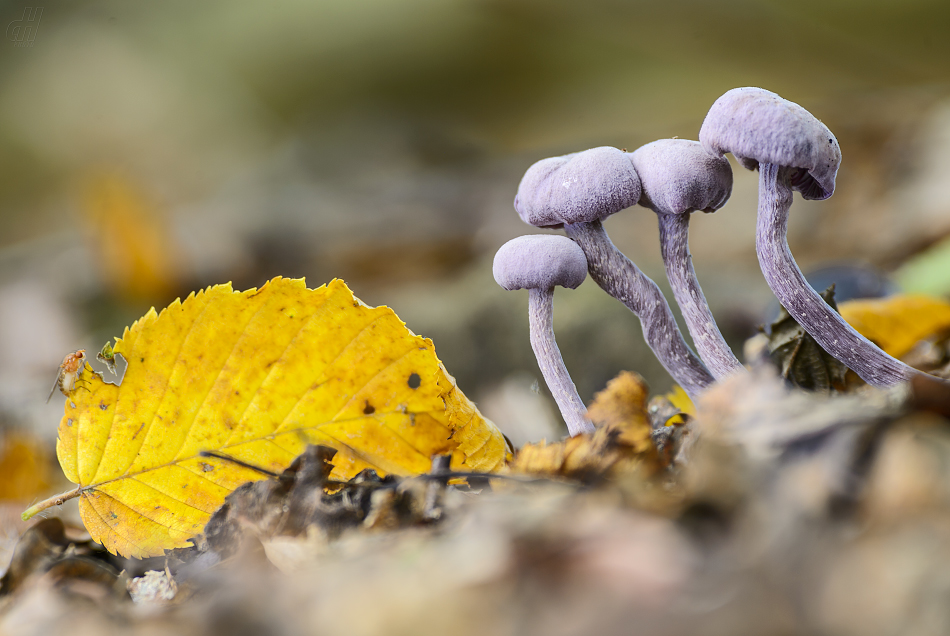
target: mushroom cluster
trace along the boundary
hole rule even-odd
[[[510,241],[499,250],[494,265],[495,280],[506,289],[529,288],[531,341],[543,375],[572,434],[594,430],[554,342],[551,307],[553,286],[577,287],[588,273],[603,290],[623,303],[639,318],[646,342],[676,382],[694,399],[713,382],[745,371],[719,331],[696,276],[688,246],[688,224],[692,211],[715,212],[729,200],[734,175],[724,153],[732,153],[744,168],[760,170],[756,249],[765,280],[788,313],[830,354],[844,363],[872,386],[890,386],[922,373],[891,357],[855,331],[809,286],[788,249],[786,231],[793,190],[807,200],[821,200],[832,196],[842,151],[830,130],[802,107],[761,88],[737,88],[726,93],[714,103],[701,127],[698,141],[668,139],[651,142],[630,153],[606,146],[539,161],[526,170],[513,204],[521,219],[534,227],[563,229],[567,237],[555,235],[524,236]],[[699,356],[686,343],[658,286],[612,243],[601,222],[607,217],[638,204],[655,212],[659,223],[661,251],[670,284]]]

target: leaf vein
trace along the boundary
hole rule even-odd
[[[128,466],[122,475],[126,476],[138,457],[152,427],[157,417],[158,411],[161,407],[164,401],[164,397],[171,379],[171,372],[168,373],[162,392],[162,396],[158,399],[156,409],[142,436],[135,453],[131,455],[131,459]],[[174,358],[177,362],[185,342],[192,332],[195,326],[205,314],[211,304],[210,300],[205,292],[205,305],[195,319],[190,324],[184,336],[179,343]],[[117,403],[121,396],[121,385],[119,395],[117,395]],[[136,344],[140,342],[140,338],[136,338]],[[184,303],[180,303],[179,308],[183,307]]]
[[[170,499],[187,507],[207,515],[213,514],[214,511],[209,511],[199,508],[180,499],[179,499],[173,495],[166,493],[136,478],[132,478],[133,481],[157,493],[161,496]],[[143,516],[158,523],[159,522],[152,519],[129,504],[125,504],[131,509],[137,512]],[[184,531],[190,531],[190,529],[178,528]],[[170,528],[172,526],[165,526]]]
[[[122,524],[118,524],[114,526],[108,523],[90,497],[86,497],[89,506],[96,514],[100,519],[105,527],[114,534],[127,541],[130,545],[134,546],[143,552],[146,552],[141,544],[131,539],[127,536],[115,529]],[[101,496],[108,497],[120,505],[135,513],[144,517],[158,526],[168,528],[167,526],[142,515],[114,497],[108,494],[97,490]]]
[[[336,363],[362,334],[374,324],[383,318],[383,313],[373,319],[357,332],[350,341],[337,355],[332,361],[327,364],[321,372],[321,377],[325,377],[327,369],[332,368]],[[283,433],[282,429],[287,420],[304,398],[313,392],[309,390],[302,393],[295,401],[279,424],[274,430],[275,433],[279,432]],[[326,381],[318,383],[318,387],[323,385]],[[303,427],[294,430],[299,430],[310,427]],[[325,424],[333,420],[328,420]]]
[[[170,466],[180,466],[182,462],[201,457],[199,453],[188,457],[174,460],[160,465],[147,468],[131,474],[124,474],[114,478],[100,482],[84,486],[84,488],[97,489],[106,484],[124,479],[133,478],[136,476]],[[268,433],[268,435],[282,435],[304,430],[317,428],[331,422],[322,422],[317,424],[311,424],[292,429],[288,429],[279,433]],[[223,445],[213,450],[223,450],[259,441],[265,440],[267,436],[262,436],[254,438],[240,441],[230,445]],[[351,418],[338,420],[333,423],[343,423],[355,421],[365,418],[365,414]],[[338,439],[322,430],[320,432],[334,439]],[[348,445],[341,441],[340,443],[348,447]]]
[[[194,424],[205,405],[215,385],[223,373],[225,368],[230,360],[234,357],[235,350],[240,342],[247,328],[264,310],[267,306],[267,303],[262,303],[259,309],[250,316],[244,325],[232,347],[228,357],[222,365],[217,374],[213,382],[209,384],[204,396],[199,407],[195,411],[191,421],[188,425],[187,430],[173,456],[177,459],[182,450],[185,446],[192,431]]]
[[[335,421],[335,417],[342,412],[356,400],[359,393],[363,391],[367,386],[391,367],[396,364],[418,348],[414,344],[410,348],[397,358],[394,359],[370,378],[357,390],[353,393],[353,397],[345,404],[341,407],[330,421]],[[427,456],[410,441],[392,427],[387,424],[382,417],[383,421],[377,420],[381,426],[390,432],[427,461],[432,459]]]
[[[301,320],[301,325],[293,337],[284,348],[278,358],[278,362],[273,365],[258,385],[243,409],[239,418],[236,419],[235,430],[226,442],[224,447],[231,443],[235,436],[241,429],[241,424],[256,396],[267,381],[275,371],[279,365],[279,361],[283,359],[286,353],[296,341],[302,331],[315,319],[319,312],[331,299],[329,293],[322,302],[305,321]],[[274,430],[280,429],[278,425]]]

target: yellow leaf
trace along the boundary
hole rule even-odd
[[[878,299],[845,301],[838,306],[841,316],[860,333],[874,342],[890,355],[899,358],[906,354],[920,341],[950,330],[950,303],[944,300],[917,294],[907,294]]]
[[[452,469],[492,471],[504,465],[508,449],[502,435],[459,390],[438,359],[431,341],[412,334],[389,307],[370,308],[355,297],[341,280],[310,291],[304,281],[276,278],[258,290],[234,292],[229,285],[215,286],[168,307],[158,316],[153,309],[117,339],[113,351],[129,362],[121,386],[104,383],[99,375],[89,374],[68,397],[56,451],[66,476],[78,485],[81,517],[92,537],[114,553],[138,557],[161,554],[164,549],[185,546],[237,485],[262,478],[259,473],[231,462],[199,454],[203,451],[215,451],[272,472],[280,472],[311,443],[337,448],[332,477],[344,481],[368,466],[382,473],[409,475],[428,471],[432,454],[452,453]]]
[[[671,391],[663,396],[667,400],[682,413],[692,417],[696,417],[696,408],[692,401],[683,389],[678,385],[673,385]],[[674,416],[679,418],[678,422],[682,424],[682,416]]]

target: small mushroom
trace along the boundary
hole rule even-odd
[[[804,199],[823,200],[833,195],[841,153],[837,140],[828,128],[802,107],[764,89],[748,87],[730,90],[716,101],[705,118],[699,136],[704,148],[718,156],[731,151],[746,169],[759,169],[759,194],[756,247],[761,269],[770,288],[791,316],[829,353],[844,363],[869,384],[877,386],[888,386],[908,380],[919,372],[888,355],[856,331],[833,310],[806,281],[792,255],[786,240],[788,216],[793,190],[799,191]]]
[[[587,277],[587,262],[582,250],[568,238],[556,235],[531,235],[516,238],[504,244],[494,256],[493,275],[500,286],[506,290],[529,289],[529,324],[531,344],[543,376],[562,414],[571,436],[595,431],[586,414],[586,410],[569,375],[555,340],[553,325],[553,293],[555,285],[575,290]]]
[[[720,380],[745,369],[726,343],[709,308],[695,273],[688,247],[688,233],[690,214],[697,210],[710,213],[722,207],[731,195],[733,180],[732,169],[724,157],[712,155],[698,142],[684,139],[665,139],[646,144],[630,154],[630,159],[640,179],[642,188],[639,204],[652,210],[657,214],[660,232],[661,251],[669,281],[699,355],[715,377]]]
[[[590,275],[600,287],[623,303],[640,319],[645,339],[661,363],[688,395],[694,398],[715,379],[686,343],[676,324],[668,303],[655,283],[649,278],[612,243],[601,224],[603,219],[638,202],[641,195],[640,181],[627,154],[613,147],[600,147],[578,153],[541,160],[530,167],[521,181],[514,205],[523,221],[537,227],[563,227],[568,236],[581,247],[586,257]]]

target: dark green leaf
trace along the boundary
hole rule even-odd
[[[794,385],[807,390],[827,392],[844,390],[848,368],[821,348],[815,340],[782,307],[776,320],[771,324],[768,348],[771,358],[779,368],[782,376]],[[837,311],[837,306],[834,299],[834,284],[820,295],[829,305]]]

